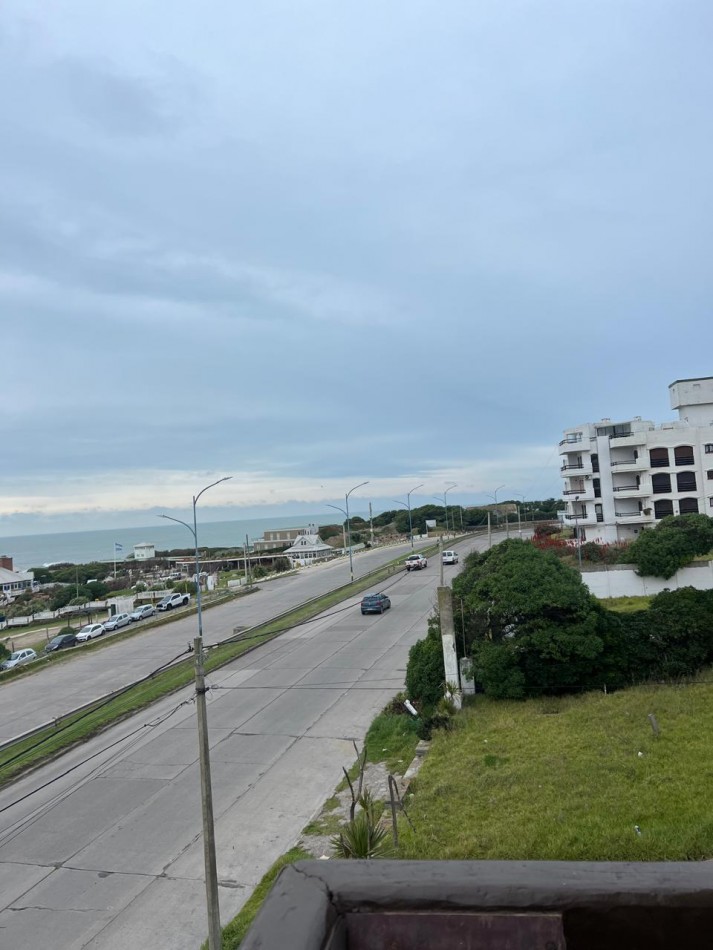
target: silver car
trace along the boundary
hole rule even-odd
[[[103,624],[105,631],[116,630],[129,625],[131,622],[131,616],[127,613],[118,613],[107,620]]]
[[[37,654],[33,649],[28,648],[20,650],[14,651],[7,660],[3,662],[1,668],[7,670],[31,661],[37,659]]]

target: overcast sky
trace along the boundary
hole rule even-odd
[[[711,304],[713,4],[708,0],[530,0],[262,0],[257,4],[222,0],[3,0],[0,10],[0,287],[2,395],[0,414],[0,535],[146,523],[149,510],[183,511],[199,488],[224,474],[234,478],[201,499],[208,519],[319,510],[368,478],[354,497],[382,509],[423,481],[412,503],[423,503],[455,481],[449,501],[481,503],[501,484],[499,497],[559,495],[557,444],[564,428],[603,417],[668,419],[670,381],[713,373]]]

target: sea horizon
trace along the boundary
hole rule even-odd
[[[0,555],[11,556],[15,570],[25,570],[60,563],[82,564],[91,562],[114,563],[114,545],[121,545],[115,556],[118,564],[133,553],[134,544],[153,543],[157,551],[193,548],[193,535],[184,525],[164,523],[130,527],[0,537]],[[313,513],[235,520],[201,522],[198,526],[199,547],[242,547],[247,534],[250,541],[261,538],[265,530],[277,530],[283,528],[302,528],[311,523],[320,526],[338,522],[334,516]]]

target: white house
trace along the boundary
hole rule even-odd
[[[143,560],[149,560],[155,558],[155,545],[147,542],[144,542],[133,545],[134,554],[134,558],[136,561]]]
[[[565,522],[577,530],[581,539],[609,543],[634,539],[640,531],[668,515],[702,513],[713,517],[713,377],[676,380],[669,387],[672,408],[678,410],[679,419],[657,425],[640,417],[614,421],[608,418],[566,429],[559,445],[564,498],[567,503]]]
[[[34,579],[34,573],[30,571],[14,571],[13,558],[3,554],[0,558],[0,601],[4,598],[11,599],[24,591],[33,587]]]
[[[293,563],[306,564],[325,559],[334,555],[334,548],[323,542],[318,534],[316,525],[310,524],[294,541],[292,545],[285,550],[284,554],[289,557]]]

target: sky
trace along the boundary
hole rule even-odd
[[[233,478],[200,498],[209,520],[322,510],[357,485],[351,508],[386,509],[417,485],[411,504],[431,502],[449,487],[448,502],[462,505],[560,495],[558,444],[563,429],[603,418],[672,418],[667,388],[674,379],[713,375],[711,302],[713,6],[709,0],[339,0],[263,0],[257,5],[221,0],[3,0],[0,10],[0,326],[2,346],[0,433],[0,536],[144,524],[150,512],[185,513],[200,488],[228,474]]]

